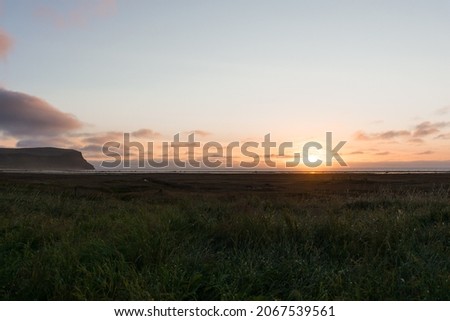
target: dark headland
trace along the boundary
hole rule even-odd
[[[21,149],[9,148],[0,148],[0,170],[27,170],[31,171],[36,170],[94,170],[94,167],[84,159],[81,152],[71,149],[49,148],[25,148]]]

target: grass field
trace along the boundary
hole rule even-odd
[[[0,179],[0,298],[4,300],[450,300],[450,174],[373,175],[365,174],[276,175],[272,174],[243,175],[172,174],[83,175],[18,174],[2,173]]]

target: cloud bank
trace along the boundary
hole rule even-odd
[[[22,93],[6,90],[0,88],[0,131],[7,135],[15,137],[44,136],[54,136],[64,134],[68,131],[79,129],[83,124],[74,116],[60,111],[42,99]]]

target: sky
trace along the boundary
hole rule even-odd
[[[193,131],[199,140],[226,143],[233,141],[262,141],[268,132],[276,142],[293,142],[300,152],[304,142],[317,141],[324,145],[326,132],[332,132],[334,141],[347,141],[340,153],[350,166],[384,167],[394,162],[412,168],[425,161],[429,167],[450,166],[450,2],[442,0],[343,0],[339,1],[321,0],[310,1],[296,0],[172,0],[40,0],[32,1],[0,0],[0,147],[27,147],[50,146],[79,149],[89,160],[100,159],[99,146],[110,140],[120,140],[123,132],[134,133],[134,139],[141,141],[171,141],[177,132],[185,138]],[[323,157],[323,151],[317,151],[317,157]]]

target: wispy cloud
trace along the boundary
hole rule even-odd
[[[43,138],[39,138],[35,139],[36,138],[22,139],[18,141],[17,140],[16,147],[21,148],[25,148],[25,147],[29,148],[34,147],[53,147],[66,148],[73,147],[73,143],[70,139],[63,137],[41,137]]]
[[[194,133],[199,136],[201,137],[205,137],[213,135],[212,134],[212,133],[207,131],[201,130],[197,130],[199,129],[195,130],[194,129]]]
[[[13,44],[13,40],[4,30],[0,29],[0,58],[6,58],[7,55],[11,49]]]
[[[424,142],[424,140],[420,138],[410,138],[412,139],[408,140],[408,142],[416,144],[423,144]]]
[[[32,137],[28,136],[21,138],[15,142],[16,147],[20,148],[29,147],[55,147],[76,149],[82,152],[86,157],[94,159],[100,159],[104,156],[102,150],[105,143],[113,141],[119,143],[122,147],[117,150],[118,154],[124,155],[124,132],[118,131],[109,131],[107,132],[73,132],[61,133],[57,136],[44,136]],[[131,136],[132,141],[140,142],[145,145],[145,141],[151,138],[147,135],[151,134],[153,138],[159,137],[159,133],[150,129],[141,129],[131,132],[132,138]],[[128,154],[131,156],[135,156],[137,151],[133,149]],[[135,134],[142,136],[140,141]],[[155,149],[159,149],[159,145],[155,144]],[[5,137],[1,140],[4,140],[8,137]]]
[[[414,130],[411,131],[407,130],[391,130],[382,132],[374,133],[367,133],[363,131],[357,131],[354,135],[355,140],[367,141],[372,140],[392,140],[398,138],[410,138],[408,142],[417,143],[421,143],[423,142],[422,138],[434,134],[439,133],[441,129],[450,126],[450,122],[434,122],[426,121],[414,126]]]
[[[0,88],[0,131],[2,131],[7,135],[20,138],[32,136],[56,136],[82,127],[82,123],[74,116],[70,114],[62,112],[40,98],[17,92],[6,90]]]
[[[435,113],[435,114],[440,115],[445,115],[449,113],[450,113],[450,104],[449,106],[445,106],[436,110]]]
[[[429,150],[426,151],[417,153],[417,155],[427,155],[434,154],[434,152]]]
[[[409,136],[410,134],[410,132],[406,130],[394,131],[391,130],[391,131],[384,132],[378,135],[377,139],[388,140],[399,137]]]
[[[85,25],[98,17],[112,15],[116,10],[116,0],[92,0],[88,1],[84,0],[82,1],[70,1],[74,5],[69,9],[64,11],[55,9],[54,7],[44,6],[39,7],[35,12],[36,15],[44,19],[59,28],[65,28]]]
[[[450,140],[450,133],[445,133],[447,134],[441,134],[435,137],[434,139]]]
[[[131,135],[138,138],[152,139],[161,137],[161,134],[151,129],[140,129],[132,132]]]
[[[381,152],[374,154],[378,156],[383,156],[390,155],[390,152],[386,152],[388,151],[384,152]]]
[[[153,129],[145,128],[129,132],[116,131],[98,132],[93,132],[75,133],[68,135],[73,138],[77,138],[82,144],[102,145],[110,141],[123,142],[125,133],[129,133],[131,135],[131,139],[142,139],[144,143],[147,140],[160,138],[161,134]]]
[[[81,141],[83,144],[92,145],[102,145],[108,142],[112,141],[116,141],[121,142],[123,139],[123,132],[113,131],[109,131],[111,132],[93,133],[85,133],[78,135],[81,137]]]
[[[212,133],[204,130],[196,129],[197,130],[193,130],[185,132],[182,134],[188,135],[193,133],[198,137],[207,137],[212,135]]]
[[[392,131],[388,131],[377,133],[372,133],[368,134],[362,131],[360,131],[356,132],[354,136],[356,140],[390,140],[395,138],[400,137],[410,136],[411,134],[409,131],[405,130],[401,130],[397,131],[391,130]]]
[[[413,134],[414,137],[422,137],[426,136],[440,132],[440,128],[441,129],[450,125],[450,122],[440,122],[434,123],[427,121],[426,122],[422,122],[422,123],[417,125]]]
[[[359,131],[357,132],[353,135],[356,141],[357,140],[361,140],[365,141],[366,140],[370,140],[370,135],[369,135],[362,131]]]

